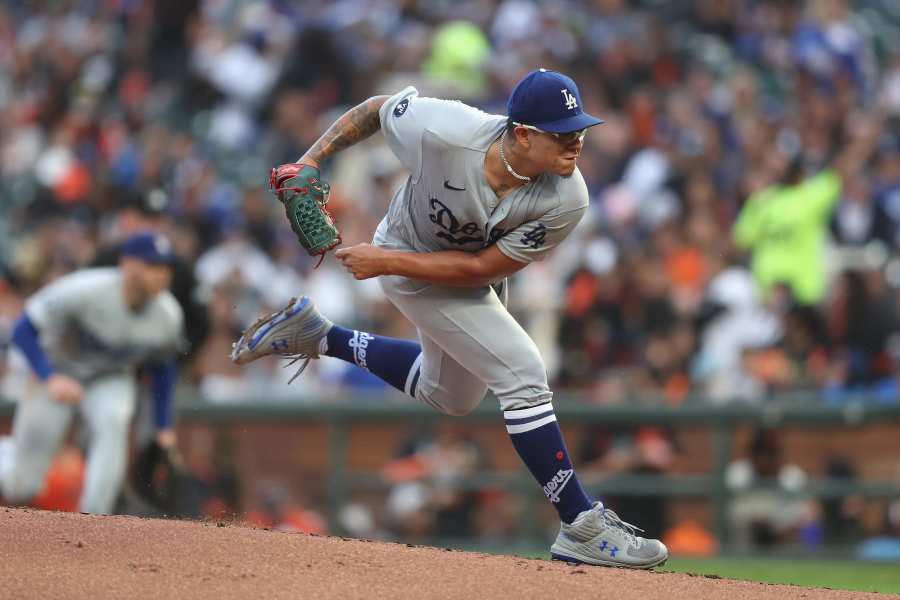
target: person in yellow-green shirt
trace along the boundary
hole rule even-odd
[[[777,285],[786,285],[797,303],[805,305],[817,304],[824,298],[828,284],[825,263],[825,248],[829,218],[841,194],[842,184],[849,174],[861,168],[868,157],[880,130],[878,117],[856,117],[856,122],[851,121],[850,143],[829,167],[810,177],[805,177],[801,160],[797,157],[784,168],[780,183],[768,187],[750,196],[742,209],[734,226],[733,237],[738,246],[751,251],[751,270],[764,296],[768,298]]]

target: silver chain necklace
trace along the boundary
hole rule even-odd
[[[507,131],[505,128],[499,142],[499,152],[501,159],[504,164],[507,171],[515,178],[521,181],[529,182],[532,180],[531,177],[520,175],[513,169],[507,160],[504,153],[504,144]]]

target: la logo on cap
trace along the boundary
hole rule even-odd
[[[507,102],[507,114],[514,123],[526,124],[551,133],[567,133],[577,131],[600,124],[602,120],[583,111],[578,85],[569,77],[561,73],[544,69],[536,69],[523,77],[514,87]],[[558,101],[562,93],[563,103]]]

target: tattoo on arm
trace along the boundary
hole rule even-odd
[[[369,137],[381,128],[379,110],[389,96],[374,96],[348,111],[332,124],[324,134],[315,142],[298,162],[302,162],[304,158],[311,158],[320,164],[333,155]]]

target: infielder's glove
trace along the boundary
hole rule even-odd
[[[141,449],[136,456],[131,474],[131,486],[138,495],[155,509],[167,515],[178,515],[182,488],[187,476],[182,459],[176,448],[164,448],[154,440]]]
[[[270,177],[270,186],[284,206],[292,228],[300,243],[312,257],[318,255],[324,259],[325,253],[342,243],[341,237],[332,217],[326,207],[330,190],[329,184],[321,181],[319,169],[307,164],[290,163],[282,165],[272,170]]]

